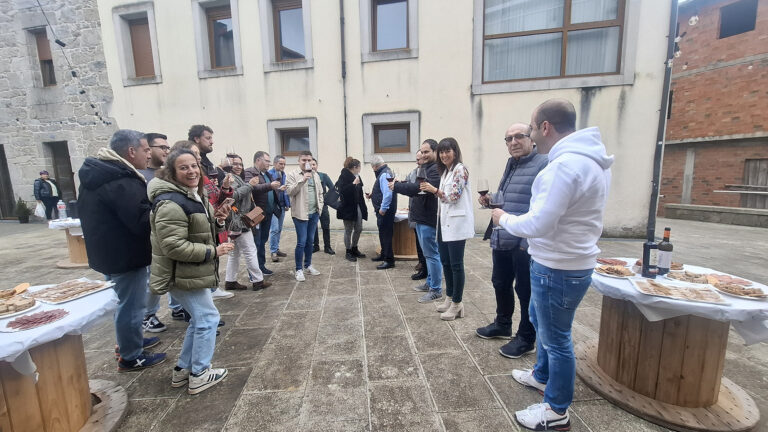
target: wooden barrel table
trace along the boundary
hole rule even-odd
[[[715,431],[745,431],[754,427],[759,419],[759,412],[753,400],[736,384],[722,376],[730,323],[689,315],[684,315],[657,321],[649,321],[632,302],[603,296],[599,340],[579,344],[576,349],[577,369],[580,377],[596,392],[623,409],[650,421],[676,430]]]
[[[396,259],[403,260],[413,260],[418,259],[418,255],[416,245],[416,237],[413,229],[409,227],[409,223],[407,219],[406,220],[395,222],[394,226],[393,241],[393,252]]]

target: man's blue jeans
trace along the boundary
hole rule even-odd
[[[214,351],[216,339],[216,333],[220,316],[215,306],[209,289],[186,290],[176,289],[172,291],[174,297],[192,317],[187,328],[177,366],[189,370],[194,374],[199,374],[210,366]]]
[[[295,262],[296,270],[301,270],[311,264],[313,249],[313,242],[315,233],[317,229],[319,214],[316,212],[309,215],[307,221],[293,218],[293,220],[297,235],[297,244],[295,250]]]
[[[272,217],[270,228],[270,253],[278,253],[280,240],[285,214],[288,209],[284,209],[280,214],[280,216],[274,215]]]
[[[591,283],[593,269],[579,270],[559,270],[550,268],[531,260],[530,270],[531,290],[531,299],[529,309],[530,319],[537,331],[537,357],[533,373],[534,378],[541,383],[547,383],[543,401],[549,403],[552,409],[559,413],[564,413],[572,402],[575,378],[575,361],[571,331],[576,309],[583,298]]]
[[[118,304],[114,318],[116,333],[116,337],[120,352],[120,357],[128,361],[136,359],[143,351],[143,320],[145,316],[149,273],[150,267],[146,266],[124,273],[107,275],[107,279],[115,283],[113,287],[118,297]]]
[[[443,270],[438,249],[436,228],[431,226],[417,223],[416,228],[417,237],[425,258],[428,272],[427,283],[430,290],[441,292],[441,287]]]

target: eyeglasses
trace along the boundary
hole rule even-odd
[[[504,140],[508,143],[512,141],[512,140],[516,140],[520,141],[531,136],[528,134],[519,133],[514,135],[509,136],[505,136]]]
[[[149,147],[155,148],[159,148],[166,152],[170,151],[171,148],[168,146],[164,145],[161,145],[157,146],[151,146]]]
[[[243,166],[243,164],[239,162],[232,162],[232,166]]]

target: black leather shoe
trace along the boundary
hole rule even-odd
[[[382,264],[381,264],[376,267],[378,270],[384,270],[392,268],[396,267],[394,266],[396,265],[392,262],[382,262]]]
[[[422,269],[412,275],[411,278],[413,280],[417,280],[426,279],[428,275],[426,269]]]
[[[372,256],[371,261],[378,262],[385,261],[385,258],[380,255],[374,257],[373,258]]]
[[[320,249],[319,245],[315,245],[313,248],[313,253],[315,252],[319,252],[320,250]]]
[[[352,254],[357,258],[365,258],[366,256],[365,254],[361,253],[357,247],[355,247],[351,249]]]
[[[327,254],[331,255],[335,255],[335,251],[329,246],[327,246],[324,248],[324,252]]]
[[[345,257],[345,259],[351,262],[356,262],[357,260],[357,259],[353,253],[349,250],[347,250]]]
[[[502,326],[498,325],[496,321],[495,321],[490,324],[484,327],[476,328],[476,335],[481,338],[486,339],[500,338],[501,339],[510,339],[512,335],[510,326]]]

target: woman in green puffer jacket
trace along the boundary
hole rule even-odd
[[[215,369],[211,367],[219,316],[211,296],[211,288],[218,285],[218,257],[229,252],[233,246],[227,243],[216,246],[216,231],[222,229],[229,210],[229,205],[222,205],[216,213],[205,196],[201,171],[195,156],[190,150],[173,151],[167,158],[165,166],[148,185],[149,200],[154,204],[150,217],[152,252],[153,257],[151,266],[150,289],[158,295],[170,291],[173,296],[191,316],[178,361],[172,376],[172,387],[188,386],[189,394],[196,394],[220,382],[227,374],[227,369]]]

